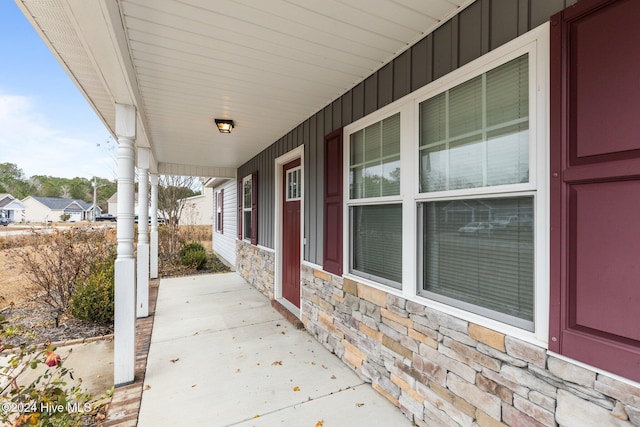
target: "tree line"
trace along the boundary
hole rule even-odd
[[[41,175],[35,175],[27,178],[19,167],[13,163],[0,163],[0,193],[8,193],[18,199],[23,199],[28,196],[55,197],[74,199],[79,199],[89,203],[93,203],[93,180],[81,177],[69,178],[64,178]],[[116,182],[103,178],[95,177],[96,183],[98,187],[97,200],[98,205],[106,212],[108,206],[107,201],[117,190]]]
[[[27,178],[19,167],[13,163],[0,163],[0,193],[8,193],[20,200],[28,196],[53,197],[79,199],[89,203],[93,203],[93,179],[79,177],[73,178],[64,178],[41,175],[35,175]],[[185,198],[198,194],[194,189],[198,182],[194,177],[162,176],[159,183],[158,194],[158,200],[159,210],[163,211],[168,221],[177,223],[182,212]],[[104,213],[108,211],[108,200],[117,190],[117,182],[108,179],[96,177],[97,191],[97,203]]]

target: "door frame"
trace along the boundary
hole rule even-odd
[[[294,149],[275,159],[274,163],[275,203],[275,221],[274,225],[275,249],[275,275],[274,298],[278,302],[298,318],[300,318],[300,309],[283,297],[282,292],[282,264],[283,260],[282,251],[282,245],[283,229],[282,225],[283,215],[283,203],[284,199],[283,188],[283,166],[288,163],[300,157],[301,178],[302,188],[301,206],[300,231],[300,260],[302,264],[304,257],[304,219],[305,195],[304,148],[304,144]]]

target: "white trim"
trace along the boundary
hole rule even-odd
[[[300,319],[301,317],[300,313],[300,309],[283,297],[275,298],[275,300],[279,303],[295,316],[296,318]]]
[[[345,201],[343,211],[343,260],[347,278],[438,310],[442,312],[515,337],[542,347],[547,348],[549,304],[549,263],[548,259],[549,247],[549,179],[548,175],[549,159],[549,118],[549,23],[545,23],[514,40],[429,84],[345,127],[343,132],[344,176],[349,177],[349,148],[350,135],[397,112],[401,112],[401,185],[400,196],[350,200],[350,179],[344,179],[343,190]],[[526,193],[534,194],[535,223],[534,332],[529,331],[429,299],[418,294],[417,271],[418,244],[416,203],[425,200],[468,198],[491,195],[496,197]],[[484,73],[525,53],[529,53],[529,81],[530,107],[529,120],[530,178],[529,183],[441,192],[435,194],[419,193],[418,182],[419,160],[417,155],[419,136],[419,126],[418,107],[419,103],[448,89]],[[397,289],[351,274],[349,215],[349,208],[354,205],[390,203],[401,201],[403,205],[403,251],[403,289]]]
[[[302,169],[302,165],[292,168],[287,171],[287,182],[289,179],[290,175],[291,175],[295,172],[300,171],[300,182],[297,183],[301,186],[296,189],[299,195],[296,197],[291,197],[290,199],[288,192],[288,185],[287,188],[286,200],[287,202],[292,201],[300,201],[302,198],[302,192],[303,194],[301,183],[302,185],[302,175],[301,177]]]
[[[219,235],[223,234],[224,226],[224,222],[223,218],[224,214],[224,198],[222,197],[224,189],[222,188],[215,188],[214,191],[214,202],[215,206],[214,217],[214,225],[213,229],[214,233]],[[220,217],[217,215],[220,214]]]
[[[304,171],[304,146],[302,145],[279,157],[274,160],[275,206],[274,225],[275,249],[275,263],[274,268],[275,272],[274,295],[274,299],[279,301],[284,300],[282,293],[282,216],[283,218],[282,205],[284,196],[283,191],[283,166],[288,163],[300,157],[301,179],[301,184],[303,189],[305,176]],[[301,263],[304,258],[303,254],[304,248],[304,202],[305,194],[303,190],[301,198],[301,217],[300,222],[301,226],[300,257]],[[299,318],[301,313],[296,307],[297,313],[291,310],[289,310]],[[282,305],[289,308],[286,304]],[[291,302],[291,306],[295,307]]]
[[[547,355],[551,356],[564,361],[570,364],[575,365],[594,372],[598,374],[604,375],[621,382],[636,388],[640,388],[640,383],[607,371],[587,364],[579,361],[557,353],[547,350]]]
[[[301,263],[301,266],[304,266],[315,269],[316,270],[325,271],[323,266],[307,261],[303,259]],[[334,275],[336,274],[327,272],[327,273],[336,276]]]
[[[257,245],[252,245],[263,251],[269,252],[271,253],[275,253],[275,250],[271,248],[265,247],[267,246]]]
[[[245,237],[246,228],[245,219],[245,212],[250,211],[252,214],[252,208],[251,203],[248,209],[245,205],[245,184],[247,181],[251,181],[251,199],[253,202],[254,182],[253,184],[252,174],[249,174],[242,179],[241,192],[241,196],[242,204],[241,206],[242,216],[240,219],[241,223],[242,235],[241,233],[242,240],[251,244],[251,234],[249,237]],[[251,233],[255,232],[252,228]]]

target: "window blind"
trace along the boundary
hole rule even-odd
[[[534,287],[533,196],[428,202],[420,204],[420,252],[422,288],[430,297],[454,305],[459,301],[475,306],[478,313],[483,314],[488,310],[505,315],[505,322],[509,316],[533,323]]]
[[[352,269],[357,271],[360,275],[380,281],[392,286],[399,287],[402,281],[402,204],[381,205],[353,206],[350,211],[352,236]]]
[[[528,182],[529,177],[528,134],[529,123],[528,58],[526,54],[490,71],[420,103],[420,192],[428,192],[472,188]]]

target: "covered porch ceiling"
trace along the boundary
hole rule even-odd
[[[398,55],[474,0],[90,0],[15,0],[21,9],[112,134],[115,129],[115,102],[137,107],[137,147],[150,147],[153,157],[151,171],[163,174],[234,177],[236,169],[302,122]],[[236,126],[231,134],[220,134],[213,122],[214,118],[232,119]]]

